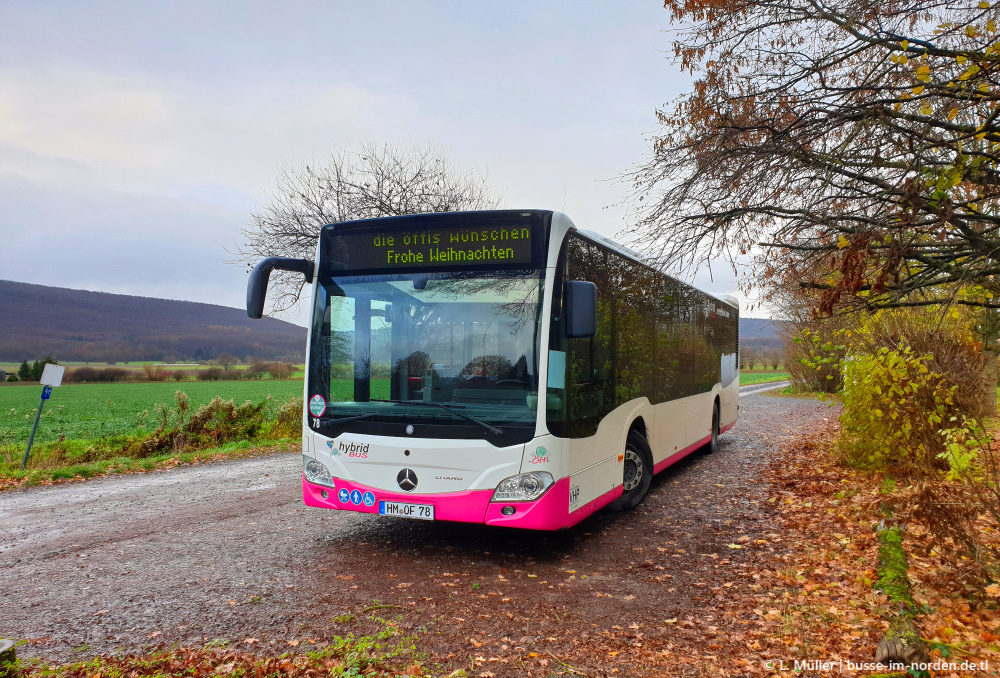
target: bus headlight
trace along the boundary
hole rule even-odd
[[[326,466],[320,462],[312,458],[303,456],[303,462],[306,479],[310,482],[329,486],[333,486],[332,476]]]
[[[552,475],[547,472],[531,472],[517,475],[507,478],[500,482],[495,491],[492,498],[492,502],[507,501],[532,501],[538,499],[554,483]]]

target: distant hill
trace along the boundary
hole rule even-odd
[[[778,337],[778,332],[781,321],[776,321],[771,319],[749,318],[744,318],[740,317],[739,324],[740,335],[742,339],[759,338],[769,338]]]
[[[250,320],[245,310],[209,304],[76,290],[0,280],[0,360],[9,361],[33,360],[49,355],[63,361],[144,361],[210,359],[228,353],[241,358],[249,356],[262,359],[301,362],[304,358],[306,328],[272,318]]]
[[[747,318],[739,318],[740,341],[740,345],[751,345],[769,348],[778,348],[784,343],[779,333],[782,322],[769,319]]]

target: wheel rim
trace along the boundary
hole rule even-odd
[[[640,454],[631,447],[627,447],[625,452],[624,483],[624,491],[628,492],[639,486],[642,481],[644,470],[642,459]]]

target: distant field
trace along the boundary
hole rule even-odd
[[[789,373],[786,371],[759,371],[747,372],[741,371],[740,376],[740,386],[777,381],[789,380]]]
[[[53,390],[52,399],[46,402],[36,438],[38,442],[55,441],[61,433],[69,439],[95,439],[107,435],[153,431],[156,427],[154,409],[156,404],[174,404],[176,390],[184,391],[190,398],[193,408],[207,403],[217,396],[239,402],[250,400],[258,402],[270,395],[280,403],[302,394],[303,381],[283,380],[197,382],[114,383],[108,384],[69,384]],[[0,444],[27,442],[42,387],[33,385],[8,384],[0,387]]]
[[[207,369],[216,366],[197,364],[170,364],[150,361],[132,362],[119,362],[112,364],[100,362],[88,362],[61,361],[58,363],[70,370],[85,366],[100,369],[111,367],[121,368],[141,372],[145,364],[151,364],[159,366],[168,371],[189,371]],[[0,362],[0,370],[4,370],[8,374],[16,374],[22,363],[6,363]],[[250,368],[248,364],[233,365],[230,369],[243,370]],[[301,373],[305,367],[301,364],[297,364],[295,369]]]

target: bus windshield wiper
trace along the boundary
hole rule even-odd
[[[503,435],[503,430],[492,425],[482,420],[441,403],[430,401],[387,400],[377,400],[377,402],[387,402],[411,405],[424,406],[433,406],[438,407],[467,420],[475,423],[485,428],[491,434],[499,436]]]

